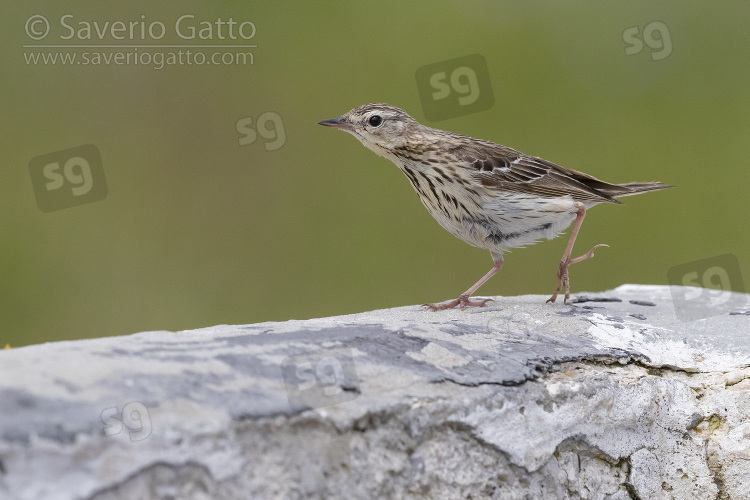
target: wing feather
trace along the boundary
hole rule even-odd
[[[575,201],[599,203],[603,202],[620,203],[612,197],[630,192],[627,188],[605,182],[587,174],[569,169],[537,157],[529,156],[507,147],[485,141],[478,141],[470,148],[464,147],[454,151],[461,161],[486,188],[502,189],[553,198],[571,196]]]

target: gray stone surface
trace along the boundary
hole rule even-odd
[[[750,319],[747,294],[732,294],[732,309],[704,308],[704,318],[685,323],[677,311],[692,304],[673,300],[669,287],[625,285],[609,292],[577,295],[573,305],[545,304],[542,296],[498,297],[484,309],[433,313],[414,306],[322,319],[214,327],[178,332],[148,332],[122,337],[54,343],[0,351],[0,499],[153,499],[316,498],[683,499],[750,498]]]

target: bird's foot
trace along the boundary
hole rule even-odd
[[[567,305],[570,297],[569,269],[570,265],[586,260],[590,259],[594,257],[594,251],[601,246],[608,247],[606,244],[598,244],[585,254],[579,257],[572,259],[568,258],[560,262],[558,273],[557,275],[558,279],[557,286],[554,293],[546,302],[547,303],[556,301],[558,294],[563,287],[565,288],[564,304]]]
[[[483,307],[488,302],[493,301],[493,299],[483,299],[471,300],[469,296],[465,295],[461,295],[456,299],[442,303],[436,304],[424,304],[422,305],[433,312],[450,309],[459,306],[461,310],[465,310],[468,307]]]

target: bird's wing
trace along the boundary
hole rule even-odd
[[[620,190],[628,191],[614,184],[607,183],[587,174],[563,167],[540,158],[527,155],[507,147],[484,141],[477,144],[454,151],[466,168],[472,171],[472,176],[489,189],[501,189],[553,198],[571,196],[575,201],[600,203],[604,202],[619,203],[611,194],[618,195]]]

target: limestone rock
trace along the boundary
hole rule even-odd
[[[733,293],[727,307],[703,307],[700,318],[683,321],[685,308],[700,295],[675,287],[625,285],[612,291],[579,295],[571,305],[547,304],[542,296],[498,297],[485,308],[434,313],[412,306],[321,319],[213,327],[181,332],[147,332],[121,337],[54,343],[0,351],[0,499],[236,499],[312,498],[683,499],[750,498],[750,319],[748,295]]]

